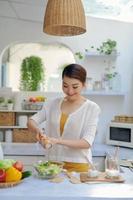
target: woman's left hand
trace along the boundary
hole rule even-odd
[[[49,140],[52,145],[57,144],[58,144],[59,140],[58,138],[50,137],[48,137]]]

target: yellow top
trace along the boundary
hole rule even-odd
[[[60,135],[64,134],[63,133],[64,127],[68,117],[68,115],[64,113],[61,114],[60,125]]]
[[[68,162],[64,162],[64,164],[63,168],[66,169],[71,172],[71,171],[82,172],[89,171],[87,170],[91,167],[87,164],[89,163],[78,163]],[[68,115],[64,113],[61,114],[60,123],[60,135],[62,136],[65,124],[68,118]]]

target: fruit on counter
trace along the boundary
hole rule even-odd
[[[16,161],[13,165],[13,167],[22,172],[23,168],[23,163],[20,161]]]
[[[17,160],[7,159],[2,159],[4,160],[0,160],[0,182],[9,182],[18,181],[27,177],[31,176],[32,174],[32,172],[30,171],[23,171],[24,166],[22,162]]]
[[[6,173],[4,169],[0,169],[0,183],[3,182],[7,181],[6,180]]]
[[[22,173],[20,171],[13,167],[10,167],[10,168],[6,170],[6,182],[10,182],[17,181],[21,180],[22,176]]]
[[[11,167],[16,161],[11,159],[2,159],[4,160],[0,160],[0,169],[5,169],[5,170]]]
[[[22,179],[26,178],[32,175],[32,172],[30,171],[25,171],[23,172],[22,173]]]

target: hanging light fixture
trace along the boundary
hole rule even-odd
[[[63,36],[70,36],[79,35],[85,33],[86,31],[85,15],[83,6],[81,0],[48,0],[44,20],[43,31],[48,34],[52,35]]]

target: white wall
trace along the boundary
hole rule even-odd
[[[7,45],[15,41],[41,41],[45,43],[53,42],[58,41],[64,43],[70,47],[74,52],[78,51],[82,51],[86,48],[89,48],[91,45],[98,46],[105,40],[109,38],[116,40],[118,45],[118,51],[121,53],[117,60],[117,67],[121,75],[122,79],[122,87],[126,92],[126,98],[114,96],[114,97],[109,96],[105,97],[101,96],[100,97],[96,96],[89,97],[96,102],[101,106],[102,110],[99,126],[99,128],[96,140],[98,142],[104,142],[105,138],[107,123],[112,119],[115,114],[128,114],[133,115],[133,108],[132,104],[133,100],[133,60],[132,56],[133,48],[133,42],[132,38],[133,32],[133,24],[121,22],[110,20],[99,19],[90,17],[87,17],[87,33],[79,36],[69,37],[61,37],[51,36],[47,35],[42,32],[42,23],[37,23],[15,20],[16,19],[0,18],[0,52]],[[87,63],[85,61],[84,66],[88,68],[92,66],[87,66]]]

